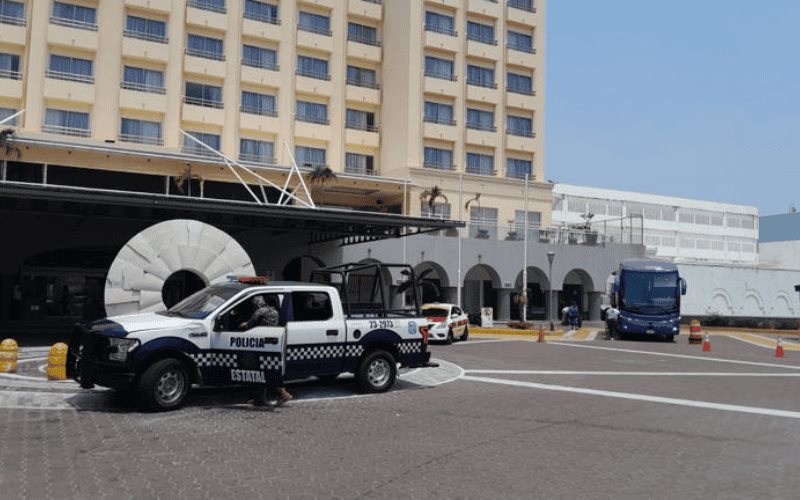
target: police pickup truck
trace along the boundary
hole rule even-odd
[[[421,367],[429,365],[427,321],[420,316],[413,270],[405,265],[368,264],[364,265],[346,265],[315,272],[315,280],[323,283],[272,282],[262,278],[229,277],[229,282],[209,286],[162,312],[112,317],[76,327],[68,351],[67,374],[86,388],[98,385],[120,390],[135,390],[149,410],[158,411],[176,409],[182,404],[192,386],[270,385],[280,381],[315,376],[322,379],[334,378],[341,373],[354,373],[357,387],[364,392],[389,391],[397,378],[398,367]],[[392,309],[388,303],[407,302],[397,298],[398,292],[412,295],[412,306]],[[270,309],[270,326],[252,320],[265,306]],[[393,287],[390,280],[392,271],[407,278],[410,285]]]

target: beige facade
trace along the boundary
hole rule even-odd
[[[179,129],[198,134],[230,157],[259,167],[276,181],[286,176],[292,150],[301,165],[328,164],[340,179],[314,192],[322,203],[379,208],[390,203],[409,215],[421,214],[420,194],[436,185],[446,192],[452,218],[470,219],[460,202],[481,193],[480,208],[497,209],[494,223],[505,224],[521,209],[525,172],[530,168],[529,211],[541,213],[540,224],[550,224],[551,185],[544,183],[545,0],[373,0],[116,0],[0,0],[0,52],[4,67],[0,67],[0,112],[26,111],[16,120],[20,137],[53,142],[27,145],[24,160],[78,167],[178,175],[188,167],[201,178],[235,180],[184,138]]]

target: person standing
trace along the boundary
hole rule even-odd
[[[571,329],[576,331],[579,327],[580,317],[580,312],[578,308],[577,303],[573,301],[569,307],[567,313]]]
[[[606,336],[606,340],[613,340],[617,332],[618,326],[619,310],[612,305],[606,311],[606,329],[607,327]]]

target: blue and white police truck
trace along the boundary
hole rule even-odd
[[[393,386],[400,367],[430,367],[426,320],[420,316],[413,269],[403,265],[370,264],[326,269],[316,274],[324,283],[274,282],[258,277],[231,277],[228,283],[209,286],[162,312],[112,317],[76,327],[68,351],[67,374],[86,388],[98,385],[120,390],[136,390],[147,408],[154,411],[172,410],[181,406],[193,385],[211,386],[266,385],[313,376],[326,380],[346,372],[353,373],[358,387],[365,392],[385,392]],[[389,305],[400,287],[392,287],[391,271],[409,280],[411,285],[402,288],[409,292],[412,305],[393,309]],[[271,325],[252,323],[253,314],[264,304],[276,311]]]
[[[659,336],[671,342],[680,330],[680,308],[681,296],[686,294],[686,282],[679,274],[677,266],[673,263],[647,260],[627,260],[622,262],[614,281],[612,303],[617,305],[620,313],[618,321],[618,332],[622,337],[637,334]]]

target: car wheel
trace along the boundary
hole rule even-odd
[[[371,393],[385,392],[393,386],[397,375],[397,364],[395,358],[388,352],[381,350],[377,350],[369,353],[363,358],[356,375],[356,381],[359,388],[362,392]]]
[[[447,337],[445,343],[447,345],[451,345],[453,342],[454,338],[453,333],[451,328],[448,332]]]
[[[464,331],[461,337],[460,336],[460,341],[464,341],[468,340],[469,333],[468,328],[468,326],[465,326]]]
[[[180,361],[171,358],[155,362],[146,369],[139,382],[139,392],[146,408],[151,411],[167,411],[179,408],[184,401],[190,389],[191,382],[186,369]]]

